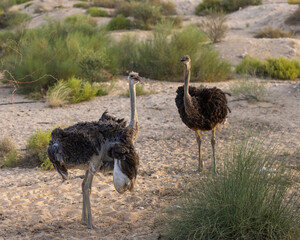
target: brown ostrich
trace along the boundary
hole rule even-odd
[[[175,100],[178,111],[182,120],[186,126],[195,131],[198,145],[199,156],[198,157],[198,171],[203,171],[203,162],[201,156],[201,136],[200,131],[212,131],[212,135],[211,142],[213,153],[213,170],[216,174],[215,141],[215,130],[218,125],[225,122],[228,111],[231,112],[227,104],[226,94],[231,95],[215,87],[213,88],[204,88],[198,89],[194,87],[189,86],[190,78],[191,61],[190,57],[187,55],[181,58],[180,61],[184,64],[185,68],[184,82],[184,86],[178,87],[177,91],[177,95]]]
[[[95,228],[92,223],[92,218],[90,200],[92,182],[94,174],[99,171],[102,172],[113,171],[113,181],[115,188],[119,193],[123,193],[128,190],[132,191],[134,186],[137,174],[137,170],[139,163],[139,158],[136,152],[133,144],[133,140],[136,135],[133,134],[132,124],[136,123],[137,116],[133,118],[132,123],[126,127],[126,122],[121,119],[119,120],[104,113],[99,121],[91,122],[81,122],[64,129],[58,128],[54,129],[52,133],[52,138],[49,142],[48,153],[49,158],[55,168],[65,181],[68,177],[68,169],[75,168],[86,170],[86,174],[82,183],[83,200],[82,219],[82,223],[87,225],[88,228]],[[140,78],[136,73],[128,76],[130,87],[134,87],[137,82],[140,81]],[[135,95],[132,99],[135,101]]]

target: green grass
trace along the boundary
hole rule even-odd
[[[134,69],[142,76],[157,80],[178,81],[182,81],[184,69],[178,60],[184,55],[189,54],[192,60],[192,81],[222,81],[228,77],[230,70],[230,66],[227,61],[221,59],[216,51],[209,47],[203,47],[203,43],[207,41],[205,34],[193,25],[188,26],[179,31],[172,32],[171,23],[166,23],[156,28],[153,37],[140,42],[136,39],[126,36],[113,48],[118,54],[118,58],[122,72],[125,72],[129,69]]]
[[[7,167],[14,167],[17,165],[19,156],[18,156],[19,154],[15,144],[12,140],[12,139],[6,136],[0,139],[0,166]]]
[[[118,14],[117,16],[111,19],[107,26],[107,30],[111,31],[115,30],[119,30],[123,29],[127,30],[131,28],[131,21],[123,16],[122,14]]]
[[[65,22],[50,22],[48,26],[44,26],[40,28],[27,30],[22,34],[10,35],[11,34],[0,35],[0,45],[3,46],[3,68],[9,71],[12,75],[6,74],[6,79],[18,82],[18,90],[22,93],[27,95],[33,92],[45,93],[49,87],[53,86],[57,81],[57,79],[68,79],[74,76],[78,78],[83,78],[87,81],[103,81],[110,80],[117,73],[118,69],[116,61],[111,55],[109,46],[112,42],[103,29],[98,29],[95,22],[88,17],[81,15],[66,17]],[[11,50],[17,48],[17,52]]]
[[[73,77],[65,81],[60,81],[51,88],[49,89],[48,94],[47,101],[49,106],[53,107],[62,106],[66,104],[67,103],[77,103],[90,100],[97,96],[99,91],[101,92],[99,94],[103,95],[103,90],[101,90],[97,88],[92,86],[93,85],[89,82],[84,82],[83,80]]]
[[[247,139],[240,142],[233,141],[231,148],[224,157],[224,166],[219,175],[203,177],[191,184],[190,188],[178,203],[180,207],[175,209],[170,209],[165,221],[166,225],[163,234],[162,239],[212,239],[258,239],[281,240],[287,239],[292,240],[300,238],[300,227],[299,196],[290,194],[288,190],[292,182],[288,173],[282,162],[276,160],[276,154],[272,148],[266,151],[263,142],[253,139]]]
[[[92,16],[93,17],[107,17],[108,15],[107,11],[101,9],[96,7],[91,7],[87,9],[86,12],[88,14]]]
[[[51,138],[51,130],[45,131],[41,130],[37,130],[31,135],[27,141],[26,148],[28,151],[29,158],[31,158],[35,159],[40,162],[40,169],[45,170],[49,170],[53,169],[53,166],[48,157],[47,152],[48,144]]]
[[[198,15],[206,15],[210,13],[211,12],[223,12],[228,13],[236,11],[240,9],[241,8],[246,7],[252,5],[258,5],[262,4],[262,0],[204,0],[196,7],[195,12]]]
[[[93,0],[93,6],[97,7],[110,8],[116,8],[116,7],[119,2],[116,0]]]

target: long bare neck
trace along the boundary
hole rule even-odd
[[[186,108],[192,105],[192,102],[191,97],[189,93],[189,89],[190,75],[190,65],[189,63],[184,65],[185,67],[184,84],[184,103]]]
[[[131,81],[129,84],[130,99],[131,109],[131,119],[129,124],[128,127],[131,127],[136,128],[136,127],[138,123],[138,118],[136,108],[136,94],[135,83],[134,85]]]

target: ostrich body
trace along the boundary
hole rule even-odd
[[[212,136],[211,141],[213,153],[213,169],[216,174],[215,146],[215,130],[218,125],[225,122],[228,111],[231,112],[227,104],[226,94],[230,95],[215,87],[213,88],[206,88],[200,89],[193,87],[189,86],[190,79],[190,75],[191,61],[189,56],[183,56],[180,61],[184,64],[185,68],[184,82],[184,86],[178,87],[177,91],[177,95],[175,100],[178,111],[181,118],[185,125],[194,131],[195,131],[198,147],[199,154],[198,159],[198,171],[203,171],[203,162],[201,156],[201,136],[200,131],[212,131]]]
[[[86,170],[85,176],[82,185],[83,198],[82,223],[87,224],[88,228],[95,228],[92,223],[92,218],[90,202],[90,198],[93,176],[98,171],[102,172],[113,171],[113,181],[115,188],[119,193],[123,193],[128,190],[133,191],[139,163],[139,158],[135,150],[133,143],[133,130],[130,124],[126,127],[126,122],[122,119],[117,119],[104,112],[100,120],[93,122],[81,122],[64,129],[58,128],[54,129],[52,133],[52,138],[49,142],[48,153],[49,158],[54,167],[65,181],[68,177],[68,169],[75,168]],[[128,76],[130,88],[134,88],[136,83],[141,80],[137,73]],[[137,117],[132,120],[133,124],[137,119]],[[135,101],[135,95],[132,99]]]

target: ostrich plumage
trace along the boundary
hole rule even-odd
[[[198,157],[198,171],[203,171],[203,162],[201,156],[201,136],[200,131],[212,131],[212,136],[211,141],[213,153],[213,169],[216,173],[215,146],[215,130],[218,125],[223,124],[226,120],[227,115],[230,110],[227,101],[226,94],[231,95],[215,87],[211,88],[198,88],[189,86],[191,61],[188,55],[182,57],[180,61],[184,63],[185,69],[184,86],[179,86],[176,92],[177,94],[175,99],[176,105],[178,109],[179,114],[184,124],[191,129],[195,131],[198,145],[199,156]]]
[[[99,121],[89,122],[81,122],[64,129],[57,128],[52,131],[51,138],[48,149],[48,156],[54,167],[65,181],[68,177],[68,169],[75,168],[86,170],[86,173],[82,185],[83,198],[82,223],[87,224],[88,228],[93,228],[90,201],[90,196],[93,177],[96,172],[102,172],[113,171],[113,180],[115,188],[119,193],[123,193],[127,190],[132,191],[134,187],[139,162],[139,158],[135,150],[133,143],[133,125],[126,126],[126,121],[123,119],[118,119],[104,112]],[[135,84],[141,80],[137,73],[130,73],[128,78],[129,82],[129,88],[135,88]],[[137,125],[137,116],[136,109],[132,109],[134,113],[130,123]],[[135,102],[135,95],[131,99]],[[136,105],[131,102],[131,107]]]

